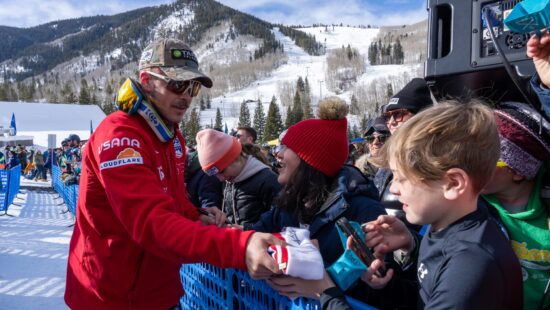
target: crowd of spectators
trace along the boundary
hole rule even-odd
[[[302,121],[281,134],[280,145],[274,148],[255,145],[255,130],[241,126],[232,136],[208,128],[197,135],[198,152],[189,152],[194,168],[220,188],[210,200],[194,201],[197,208],[217,206],[225,213],[232,227],[278,234],[286,227],[306,228],[311,239],[316,239],[327,272],[322,280],[313,281],[290,277],[274,277],[267,282],[280,293],[291,297],[302,296],[320,298],[327,308],[345,309],[349,306],[341,297],[344,292],[383,309],[414,308],[419,304],[429,308],[437,304],[461,308],[497,306],[502,309],[543,309],[550,305],[550,300],[544,290],[550,280],[548,269],[550,262],[543,254],[549,252],[548,201],[540,198],[550,155],[550,126],[539,112],[525,104],[501,102],[495,109],[489,109],[486,102],[436,102],[424,79],[413,79],[382,108],[379,116],[371,121],[364,135],[364,143],[348,142],[345,125],[337,127],[338,119],[324,119],[323,105],[336,109],[338,98],[328,98],[320,102],[320,118]],[[345,267],[351,251],[341,244],[335,221],[341,217],[364,224],[366,240],[378,259],[360,268]],[[265,178],[256,180],[235,195],[235,188],[260,170],[273,173],[281,187],[272,186],[266,196]],[[430,201],[443,183],[448,187],[443,192],[439,209]],[[431,208],[432,215],[404,208],[405,201],[407,208]],[[196,185],[188,187],[190,196],[202,196]],[[390,270],[385,276],[376,272],[383,264]],[[424,238],[419,233],[422,225],[430,225]],[[466,292],[466,296],[455,296],[453,288]],[[451,257],[441,256],[441,251],[455,254]],[[450,194],[452,186],[464,186]],[[395,238],[409,241],[394,244]],[[251,160],[262,164],[246,165]],[[488,297],[489,291],[499,298]],[[393,167],[391,161],[400,162]],[[497,166],[486,164],[495,161]]]
[[[52,165],[60,167],[62,174],[61,178],[66,185],[78,184],[81,166],[82,149],[84,145],[85,141],[81,141],[80,137],[76,134],[72,134],[62,141],[60,148],[42,150],[35,147],[27,147],[20,144],[13,146],[7,146],[0,151],[0,169],[11,169],[17,166],[21,166],[22,176],[29,180],[40,181],[48,181],[48,175],[52,176]]]
[[[292,298],[302,296],[321,299],[322,309],[349,309],[344,293],[382,309],[548,309],[550,276],[549,193],[550,127],[543,110],[520,103],[498,102],[495,107],[478,100],[436,102],[423,78],[413,79],[387,102],[364,134],[367,145],[348,141],[348,105],[337,96],[321,99],[316,117],[297,122],[280,135],[280,144],[272,151],[256,145],[257,133],[250,127],[239,127],[233,136],[208,128],[196,134],[197,150],[187,149],[185,162],[181,133],[175,129],[187,106],[169,104],[173,102],[190,103],[202,86],[211,87],[213,82],[201,73],[191,50],[174,39],[152,43],[140,61],[140,85],[129,78],[118,93],[117,106],[122,110],[110,116],[91,139],[86,154],[86,177],[82,181],[76,227],[71,245],[66,296],[67,304],[102,305],[106,300],[121,307],[180,309],[179,305],[171,306],[181,294],[177,274],[178,263],[205,261],[221,267],[245,266],[254,277],[263,279],[279,293]],[[57,153],[65,184],[79,183],[81,140],[72,134]],[[544,107],[550,106],[550,48],[545,55],[534,55],[540,77],[534,77],[532,86]],[[120,133],[119,124],[127,125],[128,145],[112,147],[109,142]],[[184,55],[192,55],[184,64],[195,63],[192,80],[179,63]],[[142,103],[141,91],[156,99]],[[132,278],[117,278],[123,268]],[[19,158],[11,151],[7,165]],[[528,45],[532,53],[536,44],[534,36]],[[182,193],[186,187],[193,208]],[[159,112],[163,117],[139,118]],[[550,46],[550,35],[546,34],[543,41]],[[239,262],[222,261],[238,257],[241,250]],[[171,298],[159,296],[173,290]],[[263,264],[253,267],[254,258]],[[350,158],[350,153],[364,155]],[[170,126],[158,126],[163,121]]]

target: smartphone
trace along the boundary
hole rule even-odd
[[[365,243],[360,237],[358,233],[344,216],[343,218],[338,219],[336,223],[340,228],[346,237],[351,237],[353,245],[352,249],[355,253],[362,261],[368,268],[376,258],[373,254],[371,250],[367,247]],[[382,277],[386,276],[386,270],[384,265],[377,270],[378,275]]]

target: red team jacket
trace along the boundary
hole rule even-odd
[[[73,309],[166,309],[178,303],[183,291],[179,277],[179,269],[182,263],[206,262],[217,266],[246,269],[245,260],[245,248],[251,233],[233,229],[220,229],[213,226],[206,226],[197,221],[199,214],[187,197],[184,182],[185,148],[183,137],[177,128],[174,138],[164,143],[157,137],[147,122],[139,115],[130,116],[122,112],[117,112],[108,116],[92,135],[85,148],[77,208],[77,219],[70,244],[65,299],[67,305]]]

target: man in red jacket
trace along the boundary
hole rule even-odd
[[[185,144],[177,125],[202,86],[211,87],[213,82],[198,69],[198,62],[193,52],[180,40],[166,39],[149,44],[143,52],[139,64],[139,83],[129,78],[118,91],[116,102],[120,110],[108,116],[98,127],[89,140],[84,152],[76,222],[70,245],[65,300],[71,309],[170,309],[176,307],[183,292],[178,271],[182,263],[206,262],[221,267],[241,268],[250,272],[253,277],[264,278],[279,271],[275,263],[267,253],[267,246],[281,243],[271,235],[218,227],[209,224],[224,225],[222,213],[214,208],[207,211],[213,216],[202,216],[187,198],[184,182]]]

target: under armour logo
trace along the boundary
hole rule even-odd
[[[422,262],[418,268],[418,276],[420,283],[428,273],[428,271],[426,267],[425,267],[423,263]]]

